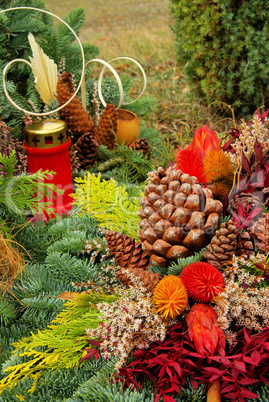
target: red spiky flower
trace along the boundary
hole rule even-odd
[[[201,153],[199,149],[194,149],[192,145],[184,145],[186,147],[181,149],[178,145],[178,150],[175,154],[176,164],[176,169],[188,174],[191,176],[196,176],[200,183],[204,183],[205,179],[203,163],[203,159]]]
[[[187,290],[189,297],[190,297],[197,302],[201,302],[210,303],[214,297],[218,295],[222,291],[224,287],[224,282],[223,277],[221,273],[217,268],[210,264],[205,262],[195,262],[188,265],[183,269],[180,277]]]

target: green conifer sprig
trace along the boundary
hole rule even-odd
[[[23,173],[19,176],[14,176],[17,162],[15,151],[12,151],[10,155],[6,156],[0,153],[0,205],[2,204],[6,205],[9,209],[18,214],[29,213],[37,214],[38,212],[42,214],[44,210],[49,214],[54,213],[51,205],[51,201],[41,201],[41,200],[45,193],[48,197],[55,198],[55,194],[62,194],[62,190],[59,190],[55,185],[44,181],[48,176],[55,173],[48,170],[44,171],[40,170],[32,175],[27,175]]]
[[[192,256],[190,256],[186,258],[181,258],[176,261],[178,262],[172,262],[172,263],[167,269],[167,274],[170,275],[179,275],[185,266],[186,266],[194,262],[195,262],[199,261],[202,257],[203,254],[206,249],[207,248],[204,248],[197,252]]]

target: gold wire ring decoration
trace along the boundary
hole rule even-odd
[[[121,107],[121,105],[128,105],[133,103],[139,99],[143,94],[145,90],[147,84],[147,80],[145,72],[141,65],[134,59],[129,57],[121,56],[123,57],[118,57],[113,59],[108,62],[109,65],[114,61],[121,59],[125,59],[129,60],[133,62],[138,66],[142,73],[144,82],[143,85],[142,91],[141,92],[135,99],[130,102],[126,103],[120,103],[117,109]],[[106,106],[101,92],[101,88],[103,76],[107,66],[105,66],[102,70],[99,77],[98,86],[98,95],[100,99],[104,106]]]
[[[82,75],[76,90],[74,93],[66,103],[54,110],[46,112],[40,113],[25,110],[16,104],[10,97],[7,91],[5,81],[7,72],[9,68],[13,63],[18,62],[23,62],[31,67],[31,63],[26,60],[22,59],[15,59],[10,62],[4,67],[3,74],[3,87],[5,95],[9,101],[14,107],[23,112],[35,116],[47,116],[59,111],[65,107],[77,94],[79,90],[84,79],[85,63],[85,58],[83,48],[81,43],[77,35],[73,29],[62,19],[54,14],[50,12],[45,10],[32,7],[28,7],[17,7],[5,9],[0,11],[0,14],[4,12],[17,10],[24,9],[32,10],[46,13],[57,19],[63,23],[73,34],[80,48],[82,57]]]
[[[120,95],[119,104],[117,108],[118,110],[123,103],[124,95],[122,83],[120,78],[118,74],[114,68],[107,62],[103,60],[99,59],[93,59],[91,60],[86,63],[85,68],[83,76],[84,77],[83,82],[81,88],[82,101],[82,105],[86,110],[86,106],[85,85],[85,71],[89,64],[93,62],[98,62],[104,65],[103,69],[101,70],[103,71],[107,68],[111,71],[115,78],[117,82],[119,89]],[[106,102],[105,102],[101,92],[101,85],[100,81],[101,73],[100,75],[98,85],[98,95],[104,107],[106,107]]]

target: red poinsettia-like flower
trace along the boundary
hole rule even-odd
[[[189,297],[190,297],[197,302],[204,302],[208,303],[212,301],[212,299],[220,293],[224,287],[224,282],[223,277],[220,271],[215,267],[209,263],[203,262],[198,261],[190,264],[183,268],[182,272],[180,277],[187,290]]]
[[[181,149],[178,145],[178,150],[175,154],[176,164],[176,169],[193,176],[197,177],[200,183],[204,183],[205,181],[203,161],[202,155],[199,149],[194,149],[192,145],[185,145],[185,148]]]
[[[206,125],[203,125],[203,127],[196,130],[193,140],[192,145],[195,150],[198,148],[201,152],[203,159],[205,158],[206,154],[207,154],[211,151],[217,149],[221,150],[219,138],[216,133]]]
[[[196,349],[201,355],[213,355],[216,349],[223,357],[225,354],[225,346],[226,344],[224,332],[221,328],[217,326],[217,316],[213,308],[204,303],[200,303],[194,305],[189,312],[186,318],[188,329],[188,334],[191,341],[193,341]]]

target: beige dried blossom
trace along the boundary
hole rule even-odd
[[[265,259],[266,257],[262,254],[254,256],[250,256],[248,261],[242,256],[238,257],[234,256],[232,261],[232,265],[228,267],[224,273],[224,277],[225,287],[221,293],[213,299],[215,304],[214,308],[218,316],[218,325],[224,330],[228,330],[232,321],[236,324],[250,329],[254,329],[257,331],[261,331],[263,327],[269,325],[269,287],[253,287],[254,284],[258,284],[265,278],[252,275],[244,269],[244,266],[250,266],[255,262]]]
[[[167,332],[168,326],[173,324],[162,321],[161,317],[156,311],[151,301],[151,295],[137,277],[125,270],[134,284],[135,285],[128,290],[120,288],[115,291],[120,294],[121,298],[111,304],[105,303],[98,304],[97,307],[101,314],[102,324],[96,329],[89,328],[86,332],[90,338],[98,338],[102,340],[100,351],[104,358],[115,356],[121,357],[116,366],[117,370],[125,363],[131,351],[135,348],[142,349],[148,347],[151,342],[164,340]]]
[[[235,150],[235,154],[230,154],[231,160],[237,172],[240,172],[242,165],[242,151],[247,158],[249,162],[253,154],[255,156],[255,146],[256,142],[261,143],[263,148],[262,151],[263,156],[267,154],[269,150],[269,139],[268,135],[269,131],[267,118],[265,118],[263,123],[261,119],[258,115],[254,115],[252,122],[246,122],[242,119],[242,125],[241,130],[239,136],[231,146]],[[253,164],[253,168],[255,168],[255,164]]]

